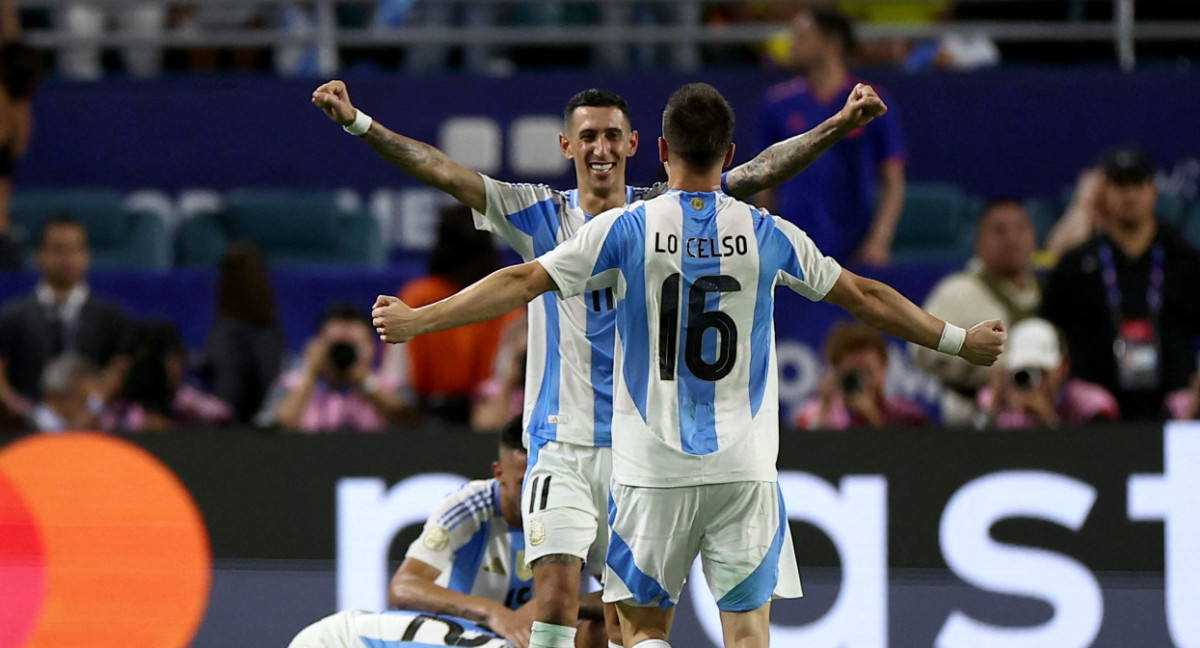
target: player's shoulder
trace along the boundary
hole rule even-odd
[[[496,492],[498,485],[495,479],[469,481],[457,490],[448,495],[436,508],[431,518],[440,527],[451,530],[469,520],[483,520],[491,518],[496,506]]]
[[[790,100],[803,95],[808,92],[808,84],[802,77],[798,76],[769,87],[764,95],[764,103],[770,105]]]
[[[558,189],[549,185],[541,183],[513,182],[493,178],[484,174],[480,174],[489,190],[543,196],[547,198],[554,198],[562,202],[568,202],[570,191]]]

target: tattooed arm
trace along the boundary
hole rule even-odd
[[[837,113],[813,129],[772,145],[748,162],[729,171],[726,175],[726,185],[730,196],[744,199],[789,179],[797,174],[814,161],[846,134],[865,125],[886,112],[887,107],[871,87],[864,84],[857,84],[851,92],[843,108]]]
[[[363,137],[364,141],[385,159],[405,173],[451,195],[471,208],[481,212],[486,211],[486,195],[484,182],[479,173],[452,160],[438,149],[428,144],[397,134],[375,120]],[[312,96],[312,103],[321,108],[329,118],[345,126],[353,122],[359,112],[351,103],[345,83],[336,79],[317,87]]]

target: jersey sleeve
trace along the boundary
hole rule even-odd
[[[623,255],[623,228],[618,226],[625,212],[624,208],[616,208],[597,216],[578,230],[575,235],[562,244],[537,259],[554,281],[562,298],[569,298],[590,290],[616,287],[616,278]]]
[[[428,518],[421,534],[408,548],[405,556],[417,559],[444,572],[452,567],[456,552],[469,541],[480,528],[489,507],[493,506],[491,480],[470,482],[444,499],[433,511]]]
[[[559,223],[561,195],[551,188],[543,185],[509,183],[496,180],[481,174],[485,185],[486,209],[484,213],[473,211],[474,222],[477,229],[494,233],[502,239],[527,261],[536,257],[536,240],[544,238],[549,245],[546,249],[553,247]]]
[[[776,216],[772,216],[775,227],[768,241],[766,260],[775,263],[777,268],[776,284],[785,286],[813,301],[822,301],[841,275],[842,267],[831,257],[825,256],[806,233],[795,225]]]

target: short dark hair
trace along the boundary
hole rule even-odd
[[[441,209],[436,242],[428,257],[428,269],[430,274],[447,277],[464,288],[484,278],[497,267],[498,255],[490,233],[475,227],[471,208],[455,201]]]
[[[875,352],[882,360],[887,361],[888,357],[886,344],[882,336],[876,329],[861,323],[842,321],[835,325],[825,341],[825,354],[827,362],[832,365],[838,364],[842,358],[851,353],[865,349]]]
[[[88,245],[88,233],[86,228],[82,222],[78,219],[68,215],[56,215],[50,217],[42,223],[38,230],[37,245],[38,250],[42,250],[46,242],[46,236],[49,230],[54,227],[72,227],[77,228],[82,231],[84,235],[85,245]]]
[[[18,101],[31,99],[48,67],[45,55],[42,51],[23,43],[11,42],[0,45],[0,83],[11,98]]]
[[[735,122],[734,112],[722,95],[713,87],[705,83],[692,83],[682,87],[670,97],[663,114],[663,135],[671,152],[681,157],[694,169],[705,169],[722,160],[726,154],[732,139]]]
[[[318,323],[318,329],[323,328],[328,322],[339,320],[347,320],[361,322],[369,328],[374,329],[371,317],[362,309],[348,302],[336,302],[329,305],[323,313]]]
[[[826,37],[831,37],[839,40],[842,45],[843,56],[849,56],[856,51],[858,44],[853,21],[849,16],[836,8],[828,7],[817,7],[810,10],[815,26]]]
[[[564,110],[564,122],[569,122],[575,110],[581,107],[610,107],[619,109],[624,115],[627,123],[632,124],[629,105],[622,97],[612,91],[596,88],[591,88],[578,93],[569,100]]]
[[[523,440],[523,432],[522,417],[518,415],[509,420],[499,432],[499,447],[502,454],[507,451],[525,451]]]

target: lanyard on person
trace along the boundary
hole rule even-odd
[[[1102,265],[1102,276],[1106,292],[1106,301],[1115,326],[1120,330],[1124,317],[1122,309],[1122,299],[1111,246],[1107,242],[1100,244],[1099,255]],[[1155,243],[1151,250],[1151,264],[1150,284],[1147,294],[1148,318],[1157,331],[1162,302],[1164,275],[1164,251],[1161,243]]]
[[[1103,265],[1102,276],[1106,292],[1106,302],[1113,320],[1116,334],[1113,345],[1117,384],[1120,389],[1148,390],[1158,388],[1161,382],[1159,321],[1163,300],[1164,266],[1164,251],[1160,243],[1151,248],[1151,263],[1150,284],[1146,294],[1148,313],[1146,319],[1126,318],[1122,311],[1122,299],[1111,247],[1106,241],[1099,247],[1099,256]]]

